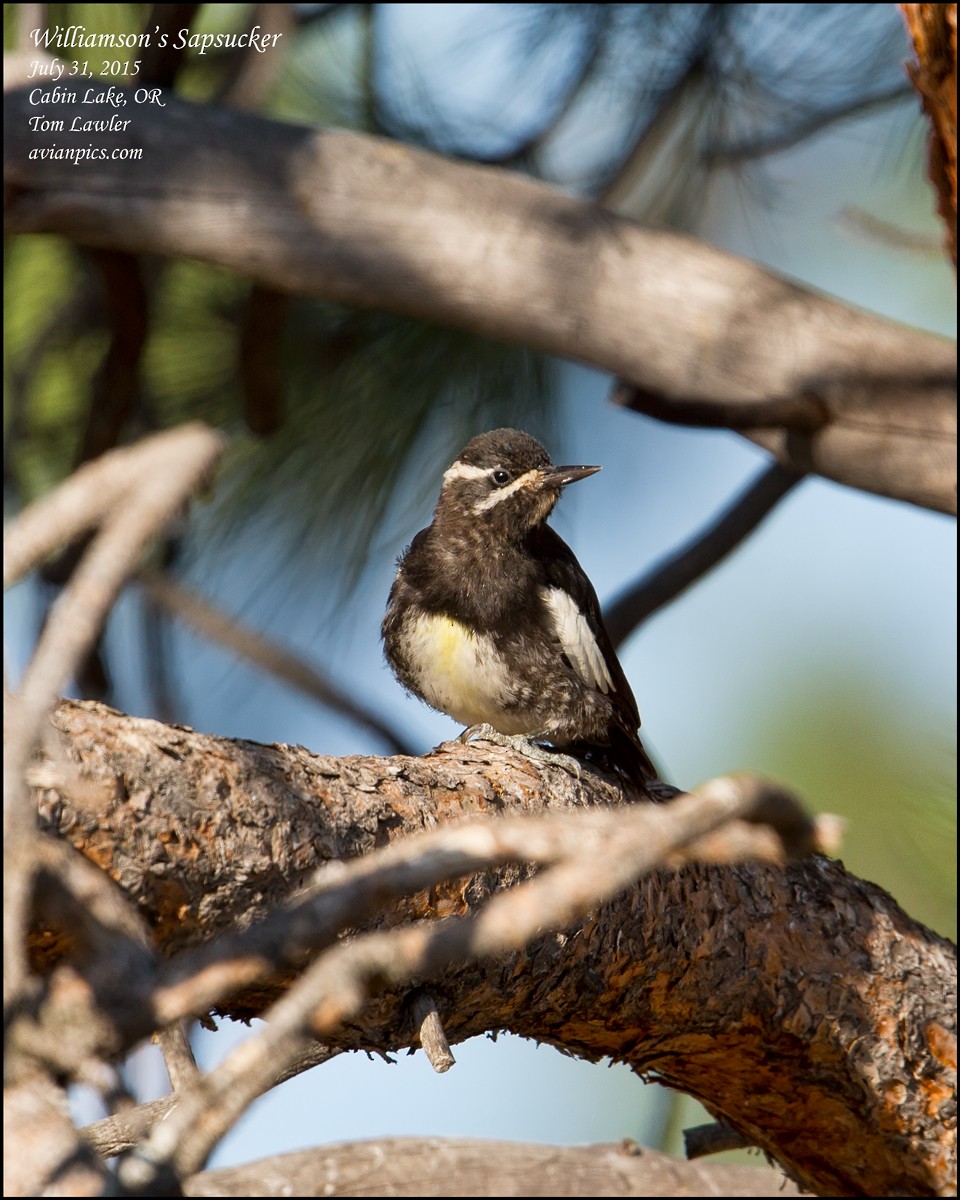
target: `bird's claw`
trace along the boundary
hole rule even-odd
[[[571,756],[544,747],[524,735],[509,735],[501,733],[488,723],[482,723],[465,728],[456,740],[465,745],[472,740],[481,740],[512,749],[536,761],[559,767],[571,774],[579,781],[582,774],[581,762]]]

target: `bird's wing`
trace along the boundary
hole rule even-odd
[[[545,581],[542,594],[553,621],[555,634],[570,664],[584,682],[610,696],[621,711],[626,728],[634,732],[641,724],[637,705],[604,625],[596,593],[572,551],[548,525],[542,528],[537,556],[542,565]]]
[[[560,643],[563,652],[581,679],[590,686],[606,694],[614,689],[614,682],[595,634],[586,615],[576,600],[561,586],[552,585],[542,588],[542,596],[551,615],[554,632]]]

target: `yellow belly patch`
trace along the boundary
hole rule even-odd
[[[522,730],[503,727],[514,723],[502,711],[511,693],[509,676],[492,640],[449,617],[431,614],[420,614],[407,629],[406,656],[416,676],[420,692],[429,704],[467,726],[487,721],[503,732],[521,732]]]

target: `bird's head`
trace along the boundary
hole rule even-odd
[[[435,516],[436,522],[466,524],[507,534],[520,535],[547,520],[565,486],[600,470],[600,466],[554,466],[544,448],[531,436],[519,430],[504,428],[479,435],[472,439],[445,473]]]

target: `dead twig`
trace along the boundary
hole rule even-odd
[[[176,1021],[158,1031],[156,1040],[161,1050],[173,1091],[178,1094],[183,1091],[200,1077],[200,1072],[188,1037],[182,1021]]]
[[[88,1124],[79,1131],[82,1139],[101,1158],[113,1157],[133,1148],[153,1126],[174,1109],[179,1101],[179,1096],[173,1092],[158,1099]],[[313,1041],[284,1070],[278,1073],[273,1086],[277,1086],[298,1075],[336,1056],[340,1052]]]
[[[422,992],[415,997],[412,1006],[413,1015],[418,1027],[420,1044],[433,1069],[438,1073],[444,1073],[454,1065],[456,1061],[451,1051],[435,1001],[428,993]]]

